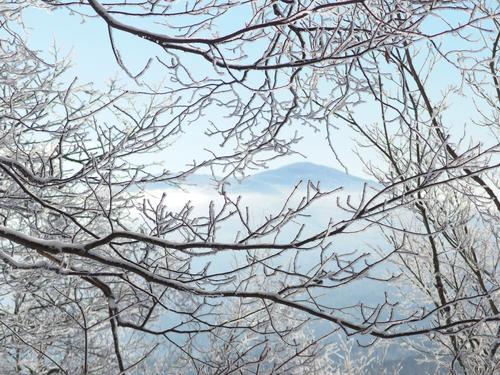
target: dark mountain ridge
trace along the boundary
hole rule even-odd
[[[320,183],[320,187],[324,190],[337,188],[341,186],[350,190],[361,190],[365,183],[375,186],[375,182],[355,176],[346,174],[345,172],[329,167],[308,162],[298,162],[274,169],[265,170],[248,176],[241,180],[233,178],[229,179],[226,186],[227,191],[246,192],[271,192],[283,189],[292,188],[301,181],[304,188],[309,180],[314,184]],[[204,174],[195,174],[186,178],[182,185],[189,190],[189,187],[214,187],[215,184],[212,176]],[[161,183],[147,185],[146,189],[152,189],[171,188],[168,184]]]

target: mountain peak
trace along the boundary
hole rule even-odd
[[[262,171],[248,176],[241,181],[234,179],[229,180],[228,191],[238,192],[259,192],[267,193],[276,192],[285,189],[290,189],[301,181],[303,189],[307,184],[307,180],[315,184],[319,182],[322,190],[334,189],[339,187],[343,187],[349,190],[361,190],[366,182],[374,184],[374,182],[355,176],[349,175],[344,172],[331,167],[316,164],[308,162],[298,162],[276,168]],[[213,182],[210,175],[195,174],[188,177],[185,182],[185,186],[200,187],[209,187],[213,188]],[[163,188],[168,187],[163,183],[148,184],[148,189]]]
[[[349,175],[342,171],[327,166],[306,162],[299,162],[283,166],[275,169],[271,169],[257,173],[246,178],[238,184],[235,184],[238,189],[249,190],[260,190],[274,186],[292,186],[296,184],[300,181],[307,182],[308,180],[314,183],[320,182],[321,186],[328,189],[343,186],[347,188],[362,188],[363,184],[369,182],[359,177]]]

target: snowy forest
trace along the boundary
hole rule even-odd
[[[435,374],[496,375],[500,371],[500,3],[491,0],[0,0],[0,374],[208,374]]]

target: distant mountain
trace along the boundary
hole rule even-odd
[[[269,193],[278,191],[284,189],[290,189],[301,181],[304,188],[309,180],[315,184],[319,181],[322,190],[333,189],[341,186],[349,190],[361,190],[366,182],[375,186],[375,182],[355,176],[349,175],[342,171],[332,168],[307,162],[300,162],[278,168],[268,170],[251,175],[241,180],[231,179],[228,181],[227,190],[235,192],[262,192]],[[186,178],[183,184],[186,188],[192,187],[211,187],[215,186],[212,176],[200,174],[195,174]],[[148,189],[159,189],[172,187],[167,184],[161,183],[148,184]]]
[[[342,186],[348,189],[361,189],[364,183],[371,182],[359,177],[349,175],[344,172],[329,167],[306,162],[301,162],[292,164],[275,169],[264,171],[248,177],[240,182],[236,182],[231,183],[232,187],[238,190],[253,191],[260,191],[274,187],[284,188],[288,187],[292,187],[301,181],[304,187],[308,180],[315,184],[319,181],[321,189],[330,189]]]

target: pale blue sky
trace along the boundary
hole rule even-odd
[[[97,88],[104,88],[109,79],[119,77],[125,86],[131,85],[132,81],[121,70],[115,61],[109,42],[106,25],[100,18],[82,19],[76,15],[70,16],[67,11],[62,9],[51,12],[34,8],[25,11],[25,24],[30,28],[29,45],[44,52],[54,43],[60,51],[62,56],[68,55],[74,67],[69,71],[68,79],[77,76],[80,83],[93,82]],[[133,72],[139,71],[146,63],[150,57],[163,56],[161,49],[153,44],[116,31],[115,37],[128,68]],[[165,155],[157,155],[158,159],[163,157],[171,170],[181,169],[184,163],[189,162],[194,158],[201,160],[205,154],[202,149],[211,143],[204,135],[192,133],[187,137],[180,137],[175,147],[165,152]],[[298,145],[297,150],[307,156],[308,161],[337,168],[341,168],[328,148],[324,132],[315,133],[307,129],[304,133],[305,139]],[[350,174],[366,176],[362,164],[352,153],[353,142],[351,140],[353,133],[344,126],[334,133],[333,139],[338,152],[349,169]],[[446,116],[446,122],[461,130],[471,116],[470,105],[470,98],[457,96],[453,100],[453,104]],[[455,76],[450,66],[443,64],[436,71],[435,78],[431,81],[432,91],[436,96],[454,82]],[[378,121],[377,107],[364,106],[358,117],[368,124]],[[148,81],[161,80],[165,73],[156,63],[148,74]],[[304,159],[296,156],[275,161],[271,166],[275,167]],[[482,131],[475,131],[473,135],[477,138],[484,138]],[[456,41],[448,38],[446,41],[452,49]]]

